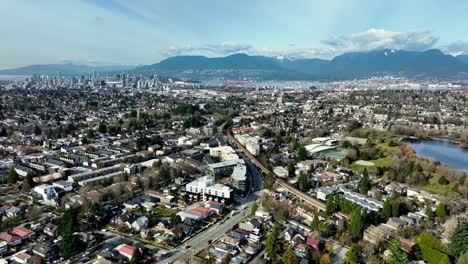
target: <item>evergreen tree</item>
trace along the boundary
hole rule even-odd
[[[386,220],[392,216],[392,210],[391,199],[389,198],[384,202],[383,207],[381,213],[381,215],[382,219],[386,221]]]
[[[429,203],[427,203],[425,211],[426,216],[427,214],[428,219],[432,219],[434,215],[434,214],[431,207]]]
[[[60,234],[62,235],[62,239],[60,243],[60,249],[63,254],[65,258],[69,258],[77,254],[81,251],[81,242],[78,236],[73,233],[80,231],[79,230],[78,215],[78,211],[74,208],[70,208],[65,211],[60,221],[59,228]]]
[[[394,217],[398,217],[400,214],[400,203],[399,199],[392,199],[391,203],[392,211],[392,216]]]
[[[90,139],[94,138],[94,133],[92,129],[88,129],[87,132],[87,138]]]
[[[37,125],[35,125],[34,128],[34,135],[39,136],[42,134],[42,129]]]
[[[363,228],[364,226],[365,215],[362,212],[361,208],[355,208],[351,215],[351,232],[352,236],[357,238],[361,237]]]
[[[8,184],[15,184],[18,180],[18,175],[15,170],[14,167],[10,167],[9,169],[7,181]]]
[[[252,203],[251,208],[251,215],[254,215],[255,213],[258,209],[258,204],[256,201]]]
[[[304,191],[305,190],[309,189],[309,184],[307,175],[301,173],[301,174],[298,179],[298,184],[300,189]]]
[[[28,174],[23,181],[22,190],[24,191],[28,191],[32,189],[33,187],[34,189],[35,183],[32,176]]]
[[[468,220],[465,219],[463,222],[459,223],[453,232],[450,238],[451,243],[449,247],[449,253],[453,256],[457,258],[465,252],[468,252]]]
[[[299,161],[303,161],[308,159],[308,153],[305,147],[303,146],[299,146],[297,149],[297,160]]]
[[[364,168],[364,170],[362,178],[360,182],[359,189],[360,193],[366,195],[370,187],[369,177],[368,173],[367,168]]]
[[[280,235],[278,226],[275,226],[272,231],[268,234],[266,241],[266,251],[268,255],[268,257],[272,260],[277,260],[281,252],[281,244],[279,239],[279,235]]]
[[[291,246],[287,246],[289,247],[287,248],[282,256],[281,260],[283,264],[297,264],[298,262],[298,260]]]
[[[143,262],[144,258],[143,254],[142,254],[140,249],[139,248],[135,248],[132,258],[130,260],[130,264],[139,264]]]
[[[437,207],[436,208],[435,213],[436,211],[436,216],[440,218],[444,218],[447,214],[445,207],[443,203],[439,203]]]

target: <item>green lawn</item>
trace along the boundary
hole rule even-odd
[[[177,213],[177,210],[164,207],[165,206],[159,206],[154,209],[154,210],[158,216],[163,217],[169,217],[174,214]]]
[[[367,160],[370,162],[374,163],[374,166],[365,166],[354,163],[349,166],[350,169],[358,171],[362,173],[364,170],[364,168],[367,168],[368,172],[372,174],[374,174],[376,171],[376,167],[390,167],[394,161],[394,159],[387,157],[383,158],[381,158],[373,160]]]
[[[455,185],[456,183],[454,182],[450,183],[447,185],[440,185],[438,182],[438,180],[440,176],[434,176],[429,180],[429,184],[421,188],[423,189],[423,190],[434,193],[442,195],[446,195]]]

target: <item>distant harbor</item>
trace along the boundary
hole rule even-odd
[[[440,162],[456,169],[463,170],[468,170],[468,149],[460,147],[458,144],[445,140],[427,139],[416,140],[414,139],[405,139],[404,142],[412,147],[415,151],[418,156],[423,157],[429,157],[436,161]]]

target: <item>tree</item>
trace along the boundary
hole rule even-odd
[[[279,234],[280,235],[278,226],[275,225],[275,226],[272,231],[268,234],[266,241],[266,251],[268,255],[268,257],[272,260],[277,260],[281,250],[281,246],[279,238]]]
[[[308,159],[308,153],[305,147],[303,146],[299,146],[297,150],[297,160],[299,161],[303,161]]]
[[[351,215],[351,234],[356,238],[357,238],[361,237],[362,231],[363,230],[365,217],[363,213],[362,212],[361,208],[357,207],[359,208],[354,209],[354,210]]]
[[[330,254],[322,254],[321,258],[320,256],[320,262],[318,263],[323,264],[329,264],[331,263],[331,259],[329,255]]]
[[[443,203],[439,203],[436,208],[435,213],[436,211],[436,216],[440,218],[442,218],[446,217],[447,214],[445,206]]]
[[[99,132],[102,133],[106,133],[107,131],[107,127],[105,123],[104,122],[100,122],[98,129]]]
[[[429,203],[427,202],[426,206],[425,213],[428,218],[428,219],[432,219],[434,214],[431,207]]]
[[[87,132],[87,138],[90,139],[94,138],[94,133],[92,129],[88,129]]]
[[[60,221],[59,228],[60,234],[62,235],[62,239],[60,243],[60,249],[63,254],[65,258],[69,258],[75,255],[81,251],[81,242],[78,236],[73,233],[79,231],[78,215],[78,211],[74,208],[70,208],[65,211]]]
[[[273,185],[274,187],[275,180],[272,174],[270,173],[269,173],[265,175],[264,180],[265,187],[270,190],[273,190]]]
[[[5,127],[2,127],[1,131],[0,129],[0,137],[7,137],[8,135]]]
[[[389,246],[390,254],[387,260],[387,263],[390,264],[408,264],[409,262],[407,253],[402,249],[400,243],[397,241],[395,241]]]
[[[32,176],[28,174],[23,181],[22,190],[24,191],[28,191],[32,189],[33,187],[34,189],[35,183]]]
[[[389,198],[384,202],[383,207],[381,213],[381,215],[382,219],[386,220],[392,216],[392,208],[391,199]]]
[[[42,134],[42,129],[37,125],[35,125],[34,128],[34,135],[39,136]]]
[[[251,206],[251,215],[254,215],[255,213],[258,209],[258,203],[255,201],[254,201]]]
[[[360,182],[359,189],[360,193],[366,195],[370,187],[369,176],[367,170],[367,168],[364,168],[364,170],[362,178]]]
[[[301,173],[298,179],[298,183],[299,187],[302,191],[309,189],[309,183],[307,175],[306,175],[302,173]]]
[[[314,230],[318,230],[318,229],[320,222],[318,217],[317,214],[315,214],[313,219],[311,223],[311,228]]]
[[[182,220],[180,216],[176,214],[172,214],[170,218],[170,225],[171,227],[175,227],[176,226],[182,222]]]
[[[135,248],[134,251],[132,258],[130,260],[130,264],[138,264],[143,262],[144,258],[144,257],[141,252],[139,248]]]
[[[392,199],[391,204],[392,212],[392,216],[394,217],[398,217],[400,214],[400,203],[399,199]]]
[[[448,185],[449,183],[449,182],[445,176],[441,176],[438,180],[438,183],[441,185]]]
[[[359,262],[359,258],[361,250],[361,246],[359,244],[355,243],[353,243],[350,248],[346,254],[345,259],[345,263],[348,264],[356,264]]]
[[[13,168],[15,167],[10,167],[9,169],[7,181],[8,184],[15,184],[18,180],[18,175],[15,169]]]
[[[287,246],[289,247],[287,248],[282,256],[281,260],[283,264],[297,264],[298,262],[298,260],[291,246]]]
[[[452,233],[450,240],[451,242],[449,246],[449,253],[453,256],[457,258],[465,252],[468,252],[468,220],[464,220],[463,222],[459,223],[455,229]]]
[[[468,251],[467,251],[459,257],[457,261],[457,264],[468,264]]]
[[[290,177],[294,176],[295,167],[294,163],[290,162],[292,163],[288,163],[287,168]]]

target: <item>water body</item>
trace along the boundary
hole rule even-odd
[[[442,140],[406,140],[405,143],[410,145],[416,152],[417,155],[421,157],[429,157],[436,161],[440,162],[456,169],[464,170],[468,170],[468,149],[464,149],[460,147],[456,144],[448,141]]]

